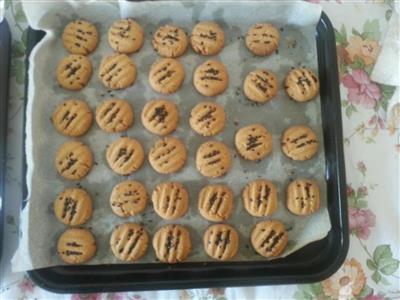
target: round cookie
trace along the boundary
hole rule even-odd
[[[231,216],[233,209],[233,201],[234,197],[233,193],[229,187],[225,185],[220,184],[218,185],[208,185],[202,188],[199,194],[198,199],[198,208],[201,215],[206,219],[210,221],[217,222],[222,222],[227,220]]]
[[[296,126],[292,126],[286,129],[282,135],[281,140],[281,144],[283,153],[290,158],[297,161],[301,161],[308,160],[315,156],[318,151],[319,144],[318,139],[316,135],[312,129],[306,126],[302,125],[298,125]]]
[[[272,136],[269,132],[263,125],[259,124],[254,124],[243,127],[236,132],[235,139],[235,145],[237,150],[241,156],[245,159],[253,161],[261,160],[267,156],[272,152]]]
[[[100,65],[99,70],[99,77],[103,84],[108,88],[113,90],[126,88],[130,86],[135,82],[136,78],[136,67],[133,61],[125,54],[113,54],[103,58]]]
[[[142,122],[145,128],[151,132],[155,134],[163,136],[168,134],[174,131],[178,125],[179,119],[179,115],[177,107],[173,102],[162,99],[157,100],[153,100],[147,103],[143,108],[141,116]]]
[[[174,137],[166,137],[155,142],[149,153],[149,161],[154,170],[162,174],[168,174],[176,172],[181,169],[185,165],[187,158],[187,151],[185,145],[178,139]]]
[[[224,65],[220,61],[212,60],[208,60],[197,67],[194,73],[193,82],[194,80],[194,85],[197,91],[204,96],[215,96],[220,94],[224,92],[228,85],[229,77],[226,69]]]
[[[258,69],[251,72],[246,76],[243,87],[246,97],[250,100],[259,103],[264,103],[270,100],[277,95],[278,91],[278,82],[276,76],[271,72],[265,69]]]
[[[249,50],[254,54],[258,56],[267,56],[271,54],[278,49],[280,39],[280,35],[278,31],[272,24],[266,23],[257,23],[250,28],[246,35],[245,40],[246,45]]]
[[[141,166],[144,160],[144,151],[142,145],[135,139],[126,137],[122,137],[110,144],[107,150],[106,155],[107,160],[108,164],[112,170],[118,174],[123,175],[128,175],[138,170]]]
[[[258,217],[268,216],[272,214],[277,210],[278,202],[277,190],[274,184],[267,180],[262,179],[258,179],[250,182],[245,186],[242,192],[242,198],[244,206],[247,212],[253,216]]]
[[[89,147],[84,144],[80,142],[74,141],[69,141],[60,146],[57,151],[55,157],[55,165],[57,170],[60,175],[67,179],[72,180],[78,180],[84,178],[88,173],[91,169],[93,165],[93,155]]]
[[[170,94],[176,92],[181,86],[184,80],[185,74],[184,68],[182,64],[178,60],[170,58],[162,58],[153,63],[150,69],[149,76],[149,82],[152,88],[157,92],[163,94]]]
[[[178,182],[166,182],[157,185],[154,190],[152,194],[152,200],[155,212],[164,219],[169,220],[174,220],[179,218],[185,215],[188,209],[189,205],[189,197],[188,193],[182,184]]]
[[[292,99],[298,102],[306,102],[311,100],[317,96],[319,92],[319,81],[317,77],[311,70],[304,68],[298,68],[290,71],[286,76],[284,85],[287,95]]]
[[[96,121],[100,128],[106,132],[110,133],[121,132],[125,131],[132,126],[134,119],[134,114],[132,106],[130,105],[128,101],[120,99],[107,99],[102,102],[97,106],[96,111]]]
[[[251,241],[252,245],[256,252],[263,256],[267,258],[275,257],[279,255],[283,252],[287,245],[288,241],[288,234],[286,230],[284,225],[280,221],[272,220],[266,220],[258,223],[253,229],[251,233]]]
[[[95,50],[98,44],[99,39],[97,30],[95,26],[91,23],[84,20],[76,20],[69,23],[64,29],[62,36],[63,44],[65,49],[72,54],[88,55]]]
[[[68,188],[59,194],[57,198],[54,203],[54,213],[58,220],[64,224],[72,226],[81,225],[87,222],[91,218],[92,214],[92,200],[89,194],[84,190],[80,188]]]
[[[143,28],[135,21],[131,17],[126,19],[120,19],[115,21],[110,28],[108,32],[108,41],[112,49],[117,52],[121,53],[130,54],[138,51],[142,46],[144,41],[144,37]]]
[[[117,225],[111,235],[110,242],[110,246],[113,253],[119,260],[126,261],[130,261],[130,262],[139,260],[140,258],[144,256],[147,250],[149,242],[149,238],[148,234],[145,229],[141,226],[137,224],[133,223],[125,223],[121,225]]]
[[[310,215],[318,211],[320,207],[320,190],[318,185],[315,181],[306,179],[296,179],[288,185],[287,189],[287,193],[286,200],[287,207],[293,214],[305,216]]]
[[[135,216],[142,212],[145,208],[147,204],[148,198],[146,190],[144,186],[140,182],[131,180],[127,180],[119,183],[115,185],[112,191],[109,199],[112,211],[118,216],[123,217]]]
[[[185,32],[180,28],[176,26],[171,24],[166,24],[168,25],[161,26],[153,35],[152,41],[153,49],[161,56],[169,58],[175,58],[183,55],[187,48],[188,43],[188,39]]]
[[[190,39],[191,45],[193,50],[199,54],[207,56],[217,54],[221,51],[224,46],[224,33],[220,26],[216,22],[204,21],[198,23],[193,29]]]
[[[88,229],[78,228],[69,228],[59,237],[57,245],[57,251],[60,257],[65,263],[70,264],[79,264],[84,263],[88,261],[93,258],[96,252],[96,241],[94,236]]]
[[[231,163],[231,156],[229,148],[221,142],[215,141],[209,141],[202,144],[198,149],[196,153],[196,166],[200,173],[204,176],[213,178],[225,175],[228,171],[230,167]]]
[[[220,105],[216,103],[203,101],[197,104],[191,111],[189,122],[192,129],[202,136],[213,136],[219,133],[224,129],[225,123],[225,115],[224,108]]]
[[[85,101],[73,99],[70,99],[58,105],[54,111],[52,117],[52,122],[57,131],[62,134],[66,136],[72,137],[76,137],[84,135],[90,128],[93,120],[93,115],[91,109]]]
[[[192,248],[190,235],[189,231],[185,227],[181,225],[170,224],[162,227],[156,232],[153,238],[153,246],[155,253],[157,257],[161,262],[170,263],[174,263],[181,262],[186,260],[190,253]]]
[[[239,237],[236,229],[229,225],[225,224],[217,224],[209,226],[205,232],[203,238],[203,243],[205,251],[210,257],[218,260],[225,261],[233,259],[236,255],[238,251],[239,241]]]
[[[59,63],[56,72],[56,77],[59,84],[62,87],[69,90],[80,90],[87,85],[89,81],[92,74],[92,66],[90,60],[86,56],[73,54],[65,57]]]

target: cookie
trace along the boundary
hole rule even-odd
[[[272,214],[277,210],[278,202],[277,190],[273,183],[267,180],[262,179],[258,179],[250,182],[245,186],[242,192],[242,198],[244,206],[247,212],[253,216],[258,217],[268,216]]]
[[[290,71],[286,76],[284,85],[287,95],[292,99],[298,102],[306,102],[311,100],[317,96],[319,92],[319,81],[317,77],[311,70],[304,68],[298,68]]]
[[[60,257],[65,263],[70,264],[79,264],[84,263],[92,259],[96,252],[96,241],[94,236],[88,229],[78,228],[69,228],[59,237],[57,245],[57,251]]]
[[[225,185],[219,184],[217,185],[208,185],[202,188],[199,194],[198,199],[198,208],[201,215],[206,219],[210,221],[217,222],[222,222],[227,220],[231,216],[233,209],[233,201],[234,197],[233,193],[229,187]]]
[[[110,133],[121,132],[125,131],[132,126],[134,119],[134,114],[132,106],[130,105],[128,101],[114,98],[105,100],[98,105],[96,109],[96,121],[100,128],[106,132]]]
[[[99,77],[105,87],[113,90],[126,88],[130,86],[135,82],[136,78],[136,67],[133,61],[125,54],[113,54],[103,58],[100,65],[99,72]]]
[[[191,128],[199,134],[203,136],[213,136],[219,133],[224,129],[225,123],[225,115],[224,108],[220,105],[216,103],[203,101],[199,103],[192,109],[189,120]]]
[[[127,180],[119,183],[115,185],[112,191],[109,199],[112,211],[117,215],[121,217],[135,216],[142,212],[146,207],[148,199],[147,193],[145,188],[140,182],[131,180]]]
[[[91,109],[85,101],[73,99],[70,99],[58,105],[54,111],[52,117],[52,122],[57,131],[61,134],[71,137],[76,137],[84,135],[90,128],[93,120],[93,115]]]
[[[109,44],[114,51],[121,53],[130,54],[139,51],[142,46],[144,41],[144,37],[143,28],[135,21],[131,17],[126,19],[120,19],[115,21],[110,28],[108,32],[108,40]]]
[[[272,24],[266,23],[258,23],[249,28],[245,38],[245,43],[248,49],[254,54],[258,56],[267,56],[271,54],[278,49],[280,39],[280,35],[278,31]]]
[[[193,50],[199,54],[207,56],[212,55],[216,55],[221,51],[224,46],[224,33],[220,26],[214,22],[204,21],[198,23],[193,29],[190,39],[191,45]]]
[[[269,155],[272,151],[272,136],[269,132],[263,125],[259,124],[253,124],[241,128],[237,132],[235,136],[235,145],[238,152],[243,158],[248,160],[255,161],[260,160],[264,158]]]
[[[152,200],[154,209],[157,214],[162,218],[168,220],[174,220],[179,218],[185,215],[188,209],[189,205],[189,197],[188,193],[182,184],[175,182],[166,182],[157,185],[154,190],[152,194]]]
[[[133,223],[125,223],[121,225],[117,225],[111,235],[110,242],[110,246],[113,253],[119,260],[124,261],[129,261],[131,262],[139,260],[140,258],[144,256],[147,250],[149,242],[149,238],[148,234],[145,229],[141,226],[137,224]]]
[[[60,61],[57,68],[56,73],[56,77],[59,84],[62,87],[69,90],[80,90],[87,85],[91,77],[92,73],[92,66],[90,60],[85,56],[76,54],[67,56]]]
[[[144,151],[142,145],[135,139],[126,137],[122,137],[110,144],[108,148],[106,153],[106,157],[108,164],[112,170],[118,174],[123,175],[128,175],[136,171],[140,168],[143,163],[144,159]]]
[[[155,234],[153,238],[153,247],[156,255],[159,261],[167,263],[175,263],[185,261],[189,255],[191,251],[191,240],[189,231],[185,227],[181,225],[170,224],[164,226],[158,230]]]
[[[205,232],[203,238],[203,243],[205,251],[210,257],[218,260],[225,261],[233,259],[236,255],[238,251],[239,241],[238,233],[232,226],[225,224],[216,224],[209,227]]]
[[[149,74],[149,82],[154,91],[163,94],[170,94],[176,92],[181,86],[184,80],[185,74],[184,68],[182,64],[178,60],[170,58],[164,58],[158,60],[151,66]]]
[[[312,129],[306,126],[300,125],[292,126],[286,129],[283,134],[281,138],[281,144],[283,153],[290,158],[297,161],[301,161],[308,160],[315,156],[318,151],[319,144],[318,139],[316,135]]]
[[[143,108],[141,117],[143,125],[146,129],[155,134],[163,136],[168,134],[172,132],[177,128],[179,120],[179,115],[177,107],[173,102],[162,99],[157,100],[153,100],[147,103]]]
[[[54,213],[58,220],[64,224],[72,226],[81,225],[87,222],[91,218],[92,214],[92,200],[88,192],[80,188],[68,188],[59,194],[57,198],[54,203]]]
[[[185,166],[187,158],[187,151],[185,146],[178,138],[172,137],[166,137],[155,142],[149,153],[149,161],[154,170],[162,174],[168,174],[176,172]]]
[[[168,58],[175,58],[180,56],[184,54],[187,48],[188,43],[188,39],[185,32],[180,28],[176,26],[171,24],[166,25],[162,26],[153,34],[152,44],[154,49],[160,56]]]
[[[221,142],[215,141],[209,141],[202,144],[198,149],[196,153],[196,166],[200,173],[204,176],[213,178],[218,177],[225,175],[228,171],[231,165],[231,156],[229,148]]]
[[[296,179],[288,185],[287,190],[286,201],[287,207],[293,214],[300,215],[310,215],[318,211],[320,207],[320,190],[318,185],[315,181],[306,179]]]
[[[273,220],[266,220],[258,223],[253,229],[251,233],[251,242],[253,247],[257,253],[263,256],[268,258],[275,257],[279,255],[283,252],[287,245],[288,241],[288,234],[285,228],[285,225],[279,221]]]
[[[243,87],[244,93],[249,100],[259,103],[264,103],[270,100],[277,95],[278,91],[278,82],[276,76],[271,72],[265,69],[258,69],[251,72],[246,76]]]
[[[59,147],[56,153],[55,160],[55,165],[57,170],[60,175],[67,179],[72,180],[78,180],[84,178],[88,174],[91,169],[93,165],[93,155],[89,147],[84,144],[80,142],[74,141],[70,141],[65,143]]]
[[[76,20],[71,22],[65,27],[63,32],[62,37],[63,44],[65,49],[72,54],[88,55],[95,50],[98,44],[99,39],[98,32],[95,26],[91,23],[87,21],[83,20]]]
[[[197,91],[204,96],[215,96],[223,93],[227,89],[229,79],[227,71],[224,65],[220,61],[212,60],[208,60],[197,67],[194,73],[193,82],[194,80],[194,85]]]

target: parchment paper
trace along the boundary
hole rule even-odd
[[[202,218],[197,210],[197,196],[200,188],[209,183],[225,183],[231,187],[235,195],[234,213],[228,222],[238,229],[240,236],[240,248],[236,261],[265,260],[252,249],[249,239],[250,230],[258,222],[268,218],[252,218],[243,207],[240,193],[247,182],[259,178],[271,179],[277,186],[279,193],[279,210],[271,217],[284,222],[289,231],[289,244],[282,256],[286,256],[311,242],[325,237],[330,228],[326,199],[326,187],[324,177],[325,163],[320,113],[320,98],[304,105],[290,101],[281,88],[277,97],[269,103],[259,106],[250,103],[243,95],[242,83],[247,73],[257,68],[266,68],[276,73],[281,83],[291,67],[306,66],[317,72],[317,60],[315,36],[315,28],[320,16],[320,8],[303,2],[270,3],[262,2],[173,2],[103,3],[81,1],[77,2],[24,2],[25,12],[32,27],[47,31],[46,36],[35,48],[30,58],[26,151],[28,166],[27,178],[29,203],[22,213],[20,246],[13,259],[13,270],[18,271],[64,264],[57,256],[56,245],[58,237],[67,227],[56,220],[52,208],[53,202],[59,192],[70,186],[81,186],[89,191],[94,201],[94,211],[92,219],[84,226],[91,229],[96,236],[98,252],[90,264],[119,263],[109,248],[109,237],[115,225],[130,221],[142,223],[151,235],[166,222],[155,214],[150,203],[143,214],[125,219],[115,216],[109,207],[109,196],[114,185],[129,178],[143,182],[150,194],[155,185],[161,182],[174,180],[182,182],[188,189],[190,196],[190,208],[188,214],[174,223],[187,225],[191,232],[193,250],[188,261],[211,261],[204,252],[201,240],[203,233],[210,223]],[[96,163],[87,177],[77,183],[65,180],[58,175],[53,164],[54,155],[58,147],[69,139],[58,134],[50,122],[51,113],[59,103],[72,97],[86,100],[94,110],[99,102],[109,97],[125,98],[133,105],[135,113],[135,124],[124,135],[137,138],[143,145],[147,153],[158,137],[146,131],[140,121],[140,114],[145,102],[162,96],[151,90],[147,79],[150,66],[158,57],[151,47],[151,35],[160,25],[172,22],[182,27],[189,34],[198,20],[216,20],[225,31],[225,47],[221,53],[213,58],[221,60],[228,69],[230,79],[228,90],[220,96],[209,99],[224,105],[227,117],[226,129],[214,139],[223,141],[232,149],[233,163],[231,170],[226,176],[218,179],[205,179],[195,168],[194,155],[198,146],[209,138],[200,137],[190,129],[188,119],[191,108],[204,98],[196,92],[192,84],[192,77],[195,67],[207,59],[189,50],[179,60],[184,64],[186,75],[183,87],[176,93],[166,97],[178,105],[181,118],[179,128],[172,135],[181,138],[188,147],[189,156],[186,167],[178,173],[170,176],[160,175],[153,170],[147,161],[139,171],[128,177],[119,176],[108,168],[105,158],[106,146],[122,135],[104,133],[95,123],[86,136],[78,139],[89,145],[94,152]],[[112,53],[106,38],[107,30],[115,19],[128,16],[136,19],[145,28],[145,44],[139,52],[131,56],[138,68],[138,77],[133,87],[120,91],[108,91],[98,80],[98,68],[102,57]],[[101,37],[99,46],[90,58],[93,65],[94,73],[87,87],[78,92],[66,91],[58,86],[55,77],[55,72],[58,61],[67,54],[61,43],[61,33],[66,23],[78,18],[83,18],[95,23]],[[234,149],[234,134],[240,127],[257,122],[264,124],[273,135],[273,154],[259,163],[247,162],[239,158]],[[299,177],[315,178],[321,186],[322,204],[320,212],[310,217],[298,217],[289,213],[285,207],[285,189],[290,180]],[[307,124],[315,130],[320,140],[321,148],[316,158],[306,162],[294,162],[285,157],[280,150],[280,136],[284,129],[293,124]],[[278,52],[266,58],[255,57],[246,49],[243,38],[249,27],[257,22],[271,22],[280,29],[281,42]],[[137,263],[156,262],[153,250],[150,246],[147,255]]]

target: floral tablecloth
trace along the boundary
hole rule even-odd
[[[139,292],[77,295],[59,295],[50,293],[38,287],[23,273],[11,273],[9,261],[17,245],[19,212],[22,194],[22,155],[24,71],[27,31],[27,23],[19,1],[6,0],[6,17],[10,25],[13,37],[10,93],[8,117],[8,127],[5,211],[6,215],[3,256],[0,275],[1,281],[0,299],[133,299],[202,299],[206,300],[241,299],[362,299],[370,300],[400,299],[400,279],[399,264],[400,228],[399,155],[400,151],[399,116],[387,114],[389,100],[396,88],[375,83],[370,78],[370,74],[379,53],[388,22],[393,12],[394,1],[311,1],[320,3],[335,27],[341,86],[341,101],[342,105],[349,213],[350,239],[350,247],[348,255],[344,263],[337,273],[325,281],[313,284],[282,286],[268,286],[237,288],[216,288],[191,290]]]

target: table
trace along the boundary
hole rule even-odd
[[[23,273],[11,273],[9,262],[17,245],[19,212],[22,194],[22,154],[21,137],[23,133],[23,111],[25,46],[27,34],[27,23],[20,2],[6,0],[6,17],[10,25],[13,37],[10,93],[8,119],[5,220],[4,248],[0,274],[1,281],[0,298],[5,299],[132,299],[136,300],[153,299],[202,299],[207,300],[244,299],[354,299],[379,300],[400,298],[400,226],[399,177],[400,167],[400,120],[387,116],[387,105],[395,88],[371,82],[369,76],[378,55],[387,25],[393,11],[393,0],[379,1],[309,1],[319,3],[330,18],[336,30],[336,39],[340,74],[346,168],[348,185],[347,190],[349,208],[350,246],[348,255],[344,263],[337,273],[325,281],[313,284],[282,286],[271,286],[236,288],[217,288],[190,290],[139,292],[75,295],[59,295],[50,293],[38,287]]]

